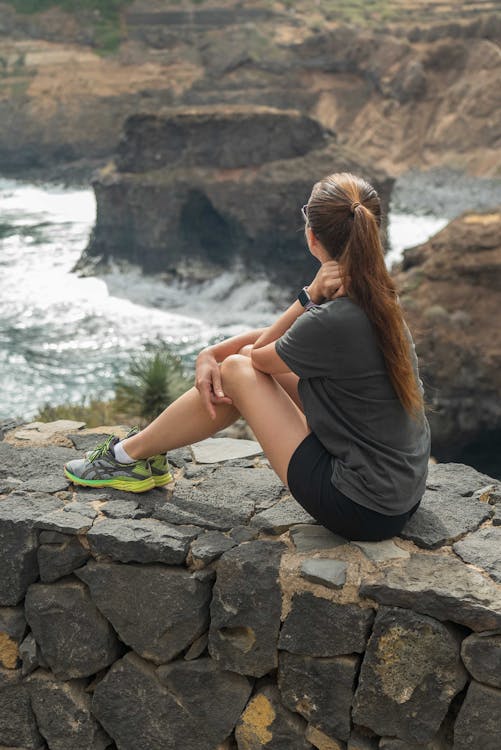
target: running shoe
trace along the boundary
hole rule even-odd
[[[75,459],[68,462],[64,467],[64,474],[72,482],[79,485],[94,487],[108,487],[138,493],[152,489],[156,486],[148,460],[138,460],[131,463],[124,464],[117,461],[113,453],[113,447],[119,440],[118,436],[111,435],[82,459]]]
[[[165,454],[157,454],[147,459],[150,466],[155,485],[155,487],[161,487],[173,481],[173,478],[167,458]],[[140,431],[138,427],[134,425],[127,433],[123,439],[126,439],[136,434]],[[85,454],[88,459],[92,452],[90,451]]]

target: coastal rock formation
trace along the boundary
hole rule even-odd
[[[351,542],[319,525],[282,487],[262,455],[197,465],[189,448],[170,453],[175,485],[137,495],[109,489],[96,490],[69,485],[44,494],[36,490],[37,481],[60,479],[63,462],[87,449],[88,435],[69,423],[54,423],[37,444],[25,445],[15,436],[32,432],[17,424],[0,440],[0,538],[11,541],[0,545],[0,747],[34,750],[97,750],[114,749],[257,750],[262,747],[328,750],[399,750],[418,747],[436,750],[497,750],[500,730],[501,694],[499,675],[501,616],[501,573],[494,514],[501,501],[501,483],[462,464],[430,464],[426,494],[454,498],[462,524],[438,503],[423,503],[400,536],[381,542]],[[163,512],[188,494],[188,485],[197,496],[197,522],[162,520]],[[16,489],[30,464],[32,490]],[[252,507],[243,521],[237,510],[245,496]],[[87,552],[85,557],[68,553],[69,542]],[[343,566],[344,578],[333,576],[334,567]],[[48,581],[37,580],[42,570],[51,572]],[[430,544],[430,527],[441,528]],[[255,519],[267,512],[266,527]],[[80,450],[61,445],[85,445]]]
[[[500,173],[497,157],[497,93],[500,23],[495,0],[467,0],[459,4],[433,0],[423,4],[401,0],[389,4],[374,2],[363,6],[325,2],[265,3],[259,0],[242,3],[226,0],[174,4],[139,0],[125,4],[121,15],[95,13],[75,3],[72,15],[54,6],[42,13],[16,13],[10,2],[0,2],[0,120],[0,163],[4,169],[61,168],[71,166],[76,175],[112,155],[124,119],[138,112],[156,113],[164,106],[250,104],[298,110],[338,133],[340,143],[363,155],[365,161],[396,175],[412,167],[448,166],[480,175]]]
[[[428,414],[433,436],[433,454],[440,460],[462,460],[473,454],[498,467],[501,446],[501,330],[499,323],[499,298],[501,291],[501,214],[497,212],[465,214],[455,220],[424,244],[405,251],[402,262],[395,270],[395,279],[401,291],[401,300],[409,326],[413,332],[420,363],[420,372],[432,409]]]
[[[308,282],[317,265],[305,247],[300,206],[307,201],[313,185],[327,170],[356,170],[360,165],[358,159],[337,147],[334,138],[314,120],[293,110],[246,106],[199,107],[169,110],[157,115],[134,116],[127,121],[114,165],[102,170],[93,183],[97,200],[97,220],[89,246],[78,267],[84,269],[89,260],[125,259],[142,266],[146,271],[172,273],[182,277],[203,278],[240,264],[247,275],[269,274],[284,287]],[[384,204],[388,203],[392,180],[376,173],[373,178]]]

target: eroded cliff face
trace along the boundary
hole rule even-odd
[[[239,264],[245,275],[252,277],[267,274],[282,288],[309,282],[317,264],[307,251],[299,207],[308,200],[313,185],[325,172],[360,170],[360,159],[346,149],[340,149],[331,134],[316,121],[296,111],[256,106],[221,105],[164,110],[160,115],[137,115],[127,120],[115,162],[96,175],[93,183],[97,199],[97,221],[90,244],[79,266],[83,269],[89,261],[117,258],[140,264],[147,272],[160,272],[193,279],[203,279]],[[392,180],[374,170],[371,178],[379,191],[384,205],[388,204]]]
[[[205,2],[203,7],[186,1],[177,6],[145,0],[138,0],[124,9],[118,31],[122,40],[119,51],[108,57],[97,54],[96,18],[81,11],[77,19],[56,9],[29,16],[16,14],[9,3],[0,3],[0,164],[5,168],[49,167],[83,161],[88,165],[103,162],[114,150],[124,119],[137,112],[157,113],[161,107],[221,104],[251,104],[296,109],[318,120],[323,127],[336,132],[339,144],[354,148],[366,161],[395,175],[411,167],[425,168],[444,165],[482,175],[499,175],[497,111],[500,21],[495,2],[428,3],[374,3],[362,13],[346,3],[294,3],[294,7],[281,3]]]
[[[497,212],[464,214],[424,244],[405,251],[402,263],[396,274],[406,318],[413,333],[420,361],[420,370],[428,399],[433,409],[428,415],[433,435],[433,453],[440,460],[464,460],[468,464],[483,455],[485,471],[488,466],[499,474],[501,441],[501,329],[499,322],[499,303],[501,291],[501,214]]]

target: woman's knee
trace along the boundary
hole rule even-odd
[[[224,393],[228,392],[238,384],[252,375],[253,371],[252,363],[249,357],[239,354],[233,354],[224,359],[220,366],[221,375]]]

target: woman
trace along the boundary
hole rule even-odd
[[[348,539],[379,540],[398,534],[421,500],[425,487],[430,447],[430,428],[424,412],[423,391],[412,337],[404,320],[393,281],[386,268],[379,232],[381,217],[380,201],[374,188],[364,180],[349,173],[329,175],[314,185],[309,201],[303,209],[307,247],[322,265],[312,283],[300,292],[297,300],[268,328],[244,333],[202,350],[196,361],[196,385],[173,403],[145,429],[120,441],[114,436],[101,445],[86,459],[71,461],[65,467],[66,476],[79,484],[108,485],[139,492],[169,479],[165,452],[206,438],[244,416],[277,474],[302,506],[323,525]]]

